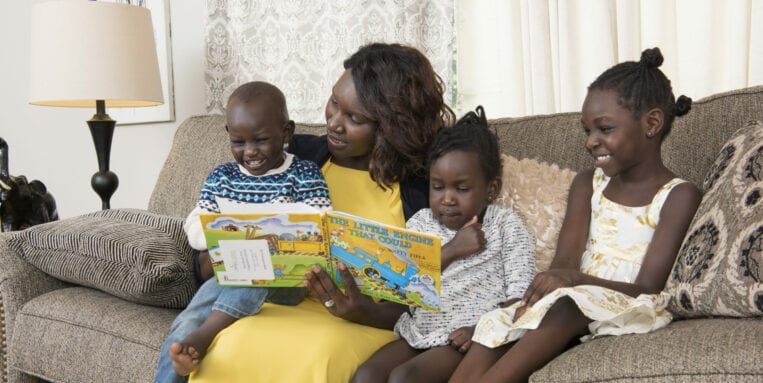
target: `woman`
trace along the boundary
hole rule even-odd
[[[344,62],[344,72],[334,86],[326,108],[327,136],[294,136],[288,150],[304,159],[312,160],[319,164],[328,184],[334,209],[404,228],[406,219],[428,204],[427,186],[424,176],[424,158],[437,130],[455,119],[443,99],[443,86],[426,57],[414,48],[393,44],[371,44],[363,47]],[[193,382],[216,381],[349,381],[356,367],[380,347],[393,339],[391,330],[405,306],[387,302],[375,303],[370,297],[360,294],[347,270],[340,266],[343,280],[348,281],[345,294],[340,291],[325,272],[317,268],[308,275],[308,286],[316,299],[309,299],[298,306],[266,306],[258,316],[243,319],[221,333],[211,346],[197,373],[190,377]],[[250,344],[246,339],[257,339],[257,344]]]

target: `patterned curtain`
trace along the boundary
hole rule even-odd
[[[258,80],[268,81],[279,87],[286,95],[291,118],[298,122],[324,122],[324,108],[332,87],[342,72],[342,62],[361,46],[371,42],[396,42],[417,47],[428,57],[447,86],[446,102],[454,104],[451,90],[455,88],[455,61],[454,1],[419,0],[243,0],[207,0],[207,14],[206,35],[207,59],[205,74],[207,113],[223,113],[227,98],[237,86],[247,81]]]

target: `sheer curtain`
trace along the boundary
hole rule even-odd
[[[448,101],[452,103],[451,93],[455,80],[454,70],[455,64],[454,2],[433,0],[334,0],[330,1],[308,0],[242,0],[230,1],[208,0],[206,31],[207,60],[205,74],[207,113],[223,113],[226,100],[235,88],[246,81],[263,80],[277,85],[286,95],[292,120],[303,122],[324,122],[323,111],[332,86],[342,72],[342,62],[364,44],[376,41],[403,43],[417,47],[427,56],[448,87]]]
[[[588,86],[603,70],[621,61],[638,60],[643,49],[657,46],[662,50],[665,60],[662,69],[671,80],[676,94],[684,94],[695,99],[722,91],[763,84],[763,0],[472,0],[456,0],[457,61],[457,111],[461,113],[481,103],[490,117],[518,116],[579,110]]]

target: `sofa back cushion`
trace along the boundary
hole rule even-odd
[[[566,210],[568,191],[576,172],[531,159],[518,160],[513,157],[502,153],[502,189],[497,203],[515,210],[535,236],[536,267],[539,272],[547,270],[555,254],[557,241]]]
[[[672,170],[681,177],[692,182],[701,189],[705,177],[715,160],[716,156],[730,137],[742,126],[749,121],[763,118],[763,86],[757,86],[713,95],[696,101],[688,114],[675,120],[673,128],[663,145],[662,149],[663,159],[668,168]]]
[[[749,120],[762,118],[760,105],[763,105],[763,85],[714,95],[696,101],[688,115],[676,119],[671,133],[663,144],[663,158],[667,166],[681,177],[700,186],[718,151],[735,130]],[[171,149],[149,202],[148,210],[157,213],[183,217],[193,208],[204,180],[214,166],[231,160],[227,135],[224,129],[225,120],[223,115],[192,116],[178,127]],[[592,161],[584,148],[584,135],[580,122],[580,112],[514,118],[501,118],[490,120],[498,134],[502,152],[518,159],[530,158],[577,172],[592,166]],[[297,124],[297,133],[323,134],[326,130],[324,124]]]

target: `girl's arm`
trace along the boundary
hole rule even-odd
[[[673,188],[667,198],[660,213],[660,221],[656,228],[639,272],[634,284],[641,288],[637,293],[658,293],[663,289],[692,220],[701,201],[702,195],[693,183],[685,182]],[[624,293],[634,296],[636,295],[623,291]]]
[[[580,173],[574,178],[569,191],[565,215],[560,232],[555,255],[549,269],[568,269],[579,270],[582,255],[584,251],[588,237],[591,211],[591,199],[593,192],[592,182],[593,178],[593,170],[587,170]]]
[[[591,211],[590,201],[593,193],[592,181],[594,170],[590,169],[582,172],[575,176],[571,185],[568,195],[566,211],[557,243],[556,253],[548,271],[539,273],[535,277],[522,298],[524,304],[532,305],[536,301],[557,288],[571,286],[573,282],[580,275],[579,269],[588,236]]]
[[[619,291],[633,297],[643,294],[655,294],[660,292],[664,287],[687,230],[701,200],[701,194],[693,184],[687,182],[676,186],[669,194],[660,213],[660,218],[636,279],[633,283],[619,282],[598,278],[582,273],[573,285],[587,284],[597,285]]]
[[[612,289],[626,294],[635,297],[643,293],[648,294],[659,293],[663,288],[692,219],[701,200],[701,195],[698,189],[691,183],[684,183],[677,186],[670,192],[660,213],[660,221],[656,228],[636,279],[633,283],[619,282],[594,277],[578,271],[576,274],[566,274],[556,280],[566,279],[567,286],[572,286],[584,284],[596,285]],[[534,292],[533,300],[528,299],[527,303],[531,304],[540,299]],[[542,287],[539,291],[543,291]]]
[[[482,226],[479,222],[476,215],[471,220],[464,225],[448,243],[441,247],[441,270],[443,271],[453,262],[459,259],[484,251],[486,247],[486,241]]]
[[[453,261],[465,257],[484,251],[486,243],[485,235],[482,229],[482,225],[478,222],[478,217],[475,216],[463,226],[450,241],[441,247],[441,270],[445,270]],[[413,231],[425,233],[430,229],[428,225],[433,224],[425,217],[429,216],[426,209],[418,212],[406,222],[406,228]]]

